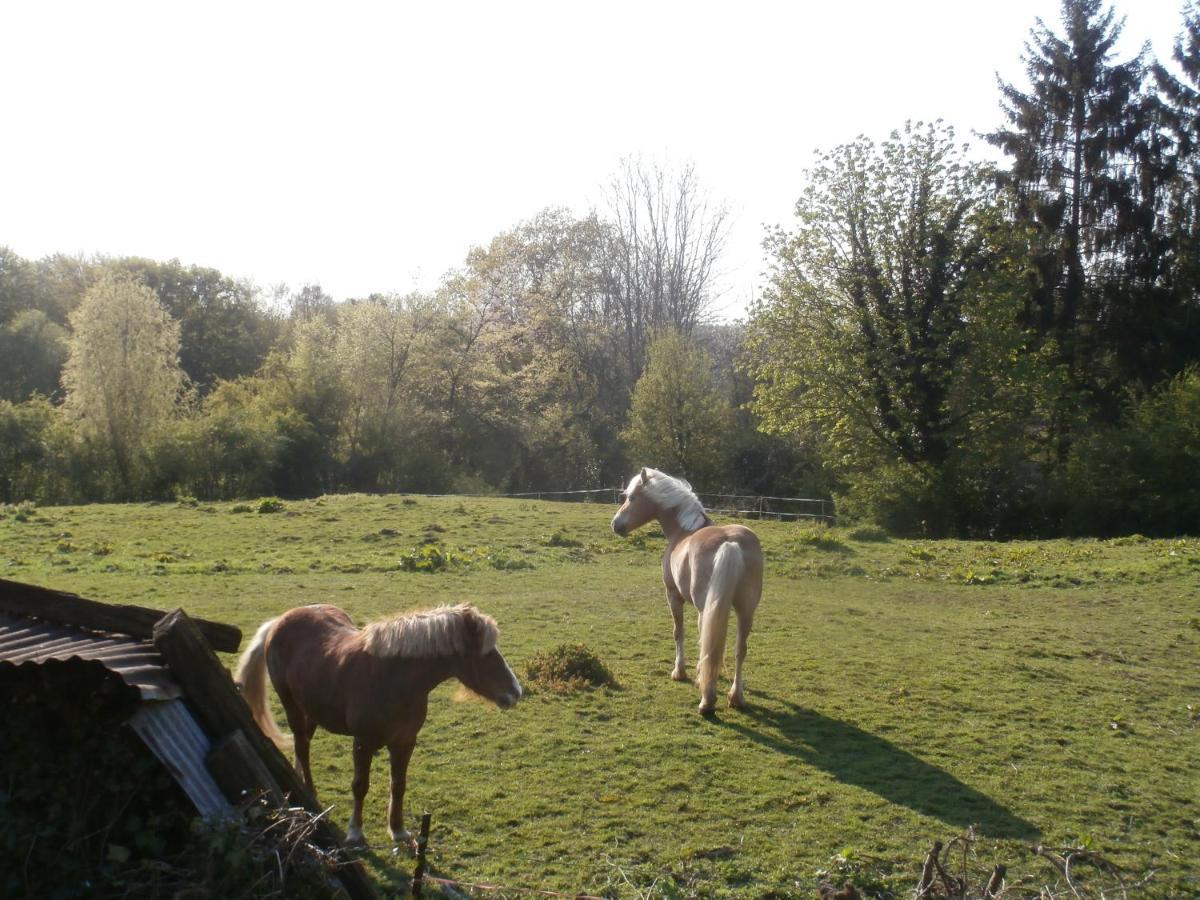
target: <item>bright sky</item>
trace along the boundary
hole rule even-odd
[[[665,162],[691,161],[713,197],[727,201],[735,219],[725,265],[725,310],[736,314],[760,283],[762,223],[787,223],[813,153],[864,133],[879,138],[908,119],[944,118],[964,137],[1000,124],[996,74],[1024,85],[1019,55],[1037,16],[1058,24],[1058,0],[793,0],[789,2],[525,2],[266,3],[255,0],[145,3],[9,0],[0,16],[0,77],[4,134],[0,141],[0,243],[31,260],[55,252],[141,256],[207,266],[265,285],[318,282],[337,299],[430,286],[474,246],[552,205],[584,212],[601,202],[601,187],[627,154]],[[1146,40],[1163,61],[1182,27],[1179,0],[1118,0],[1126,20],[1123,59]]]

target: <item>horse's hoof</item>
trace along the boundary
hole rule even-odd
[[[398,853],[402,847],[407,849],[411,852],[415,853],[417,848],[417,843],[413,835],[406,829],[398,833],[391,833],[392,842],[394,846],[393,853]]]
[[[366,842],[364,836],[360,833],[356,834],[348,834],[344,843],[344,846],[351,848],[356,848],[360,849],[366,847]]]
[[[747,705],[746,701],[743,695],[735,695],[731,694],[728,698],[729,706],[735,709],[744,709]]]
[[[698,708],[699,713],[703,716],[708,717],[714,717],[716,712],[715,704],[713,705],[709,705],[702,703]]]
[[[689,682],[690,680],[685,669],[677,669],[672,672],[671,676],[672,680],[683,682]]]

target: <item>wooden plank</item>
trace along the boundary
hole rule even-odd
[[[251,745],[244,733],[237,729],[215,742],[206,759],[206,766],[227,799],[236,804],[244,800],[246,794],[253,795],[265,793],[270,803],[277,807],[282,807],[286,801],[283,792]]]
[[[176,610],[161,619],[154,627],[154,644],[184,691],[186,699],[210,735],[220,738],[235,731],[243,732],[252,752],[258,757],[285,795],[315,814],[324,812],[313,796],[301,782],[295,770],[274,744],[261,731],[254,722],[249,707],[238,692],[228,671],[219,661],[195,624],[183,610]],[[357,861],[339,867],[337,876],[352,898],[373,898],[377,896],[373,885]],[[342,846],[346,836],[325,816],[318,820],[314,837],[320,846],[330,849]]]
[[[143,639],[152,639],[154,626],[165,615],[164,611],[126,604],[109,604],[86,599],[73,594],[34,585],[0,579],[0,612],[22,616],[31,616],[60,625],[73,626],[100,631],[111,631]],[[237,652],[241,642],[241,631],[236,626],[193,618],[194,623],[212,647],[223,652]]]

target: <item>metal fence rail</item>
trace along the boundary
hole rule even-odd
[[[808,519],[834,524],[837,520],[832,500],[820,498],[781,497],[775,496],[699,493],[699,497],[707,512],[746,518],[789,520]],[[489,496],[567,502],[598,502],[617,503],[623,488],[610,488],[510,493]]]

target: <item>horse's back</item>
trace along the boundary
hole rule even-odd
[[[311,662],[326,656],[359,633],[347,612],[329,604],[315,604],[291,609],[280,616],[268,637],[267,658],[273,679],[291,662],[298,660]]]
[[[763,574],[763,555],[759,539],[751,529],[739,524],[706,526],[691,534],[678,544],[670,555],[668,572],[681,594],[699,608],[706,596],[722,547],[732,545],[737,548],[741,573],[734,588],[737,593],[745,595],[746,602],[752,605],[757,604],[761,590]]]

